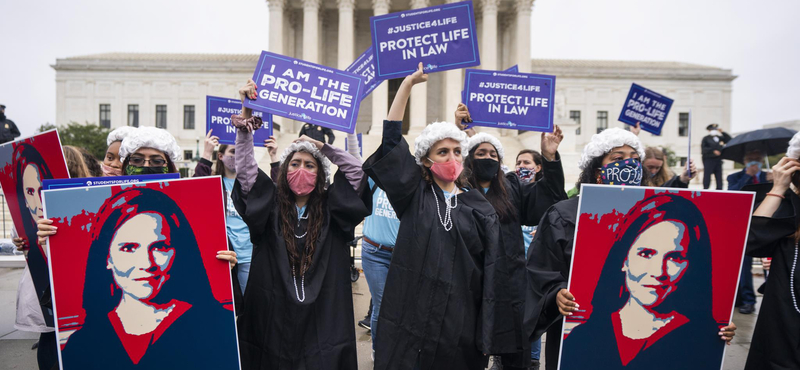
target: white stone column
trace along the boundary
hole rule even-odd
[[[270,19],[270,30],[284,30],[284,14],[285,0],[268,0]],[[283,32],[269,32],[269,38],[268,51],[276,53],[283,54],[284,50],[283,45]]]
[[[516,63],[519,67],[519,71],[525,73],[531,73],[531,16],[534,0],[516,0],[515,4],[516,20]]]
[[[462,69],[457,69],[453,70],[449,70],[444,72],[445,81],[442,112],[440,118],[440,119],[449,121],[449,120],[454,119],[453,114],[458,104],[462,102],[461,95],[461,91],[463,88],[463,74]],[[447,0],[446,3],[454,3],[462,0]]]
[[[302,0],[304,12],[303,23],[303,52],[302,59],[314,63],[319,63],[319,40],[318,36],[319,18],[320,0]]]
[[[383,131],[383,120],[387,117],[389,108],[388,101],[388,81],[384,81],[371,93],[372,103],[372,123],[370,131],[370,135],[376,135],[381,136]],[[374,15],[377,16],[386,14],[390,11],[391,0],[372,0]]]
[[[355,0],[337,0],[339,13],[338,32],[338,68],[343,70],[349,66],[354,61],[355,55],[354,49],[355,41],[355,27],[354,16]]]
[[[414,138],[421,132],[428,123],[427,116],[427,91],[428,85],[426,83],[417,85],[412,88],[410,100],[410,114],[409,137]],[[417,9],[424,8],[429,6],[429,0],[411,0],[410,5],[412,9]]]

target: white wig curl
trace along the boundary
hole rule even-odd
[[[789,143],[786,154],[787,157],[796,159],[800,159],[800,132],[797,132],[792,138]]]
[[[469,138],[469,142],[465,152],[468,153],[478,146],[483,143],[489,143],[494,146],[498,154],[500,160],[502,161],[504,157],[504,150],[502,145],[500,141],[495,137],[487,133],[480,132]]]
[[[426,126],[422,132],[415,140],[414,156],[417,164],[423,166],[423,159],[434,144],[439,141],[445,139],[452,139],[460,143],[462,150],[462,156],[465,156],[467,152],[468,140],[467,134],[458,129],[453,123],[447,122],[435,122]]]
[[[122,141],[119,151],[119,155],[123,160],[141,148],[150,148],[158,150],[162,152],[174,162],[182,160],[182,156],[181,149],[174,138],[170,133],[163,129],[152,127],[139,127],[130,132]]]
[[[295,152],[300,151],[307,152],[317,159],[322,165],[326,179],[330,179],[331,163],[330,161],[316,146],[309,142],[305,141],[301,141],[293,143],[286,148],[282,154],[279,161],[281,166],[289,156]]]
[[[110,146],[113,142],[122,141],[126,137],[136,130],[138,128],[127,126],[122,126],[113,130],[108,134],[107,139],[107,145]]]
[[[593,159],[604,155],[611,151],[612,148],[628,145],[638,152],[640,160],[644,160],[645,156],[644,150],[640,140],[637,136],[629,131],[619,128],[608,128],[599,133],[592,136],[591,140],[584,148],[579,164],[579,169],[584,170],[589,166]]]

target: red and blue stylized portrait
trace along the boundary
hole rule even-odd
[[[197,179],[172,180],[130,185],[50,190],[44,192],[46,214],[59,229],[56,235],[49,237],[55,312],[57,317],[62,369],[160,369],[193,368],[240,369],[234,313],[232,309],[232,282],[228,263],[215,259],[216,251],[227,249],[221,182],[218,177]]]
[[[601,186],[588,185],[582,188],[569,288],[580,308],[565,320],[560,359],[560,370],[592,368],[601,364],[604,369],[721,369],[725,345],[717,332],[730,322],[754,198],[752,193]]]
[[[43,217],[41,193],[43,180],[50,179],[70,178],[57,132],[53,130],[24,139],[0,145],[0,182],[17,234],[26,241],[26,248],[30,248],[27,257],[29,267],[36,291],[41,302],[49,301],[48,276],[46,254],[42,246],[37,243],[37,220]],[[48,325],[52,325],[52,315],[44,308],[44,315]]]

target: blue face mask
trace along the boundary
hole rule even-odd
[[[601,172],[601,179],[604,184],[615,185],[640,186],[643,174],[641,164],[638,159],[626,159],[610,163],[602,167]]]
[[[752,161],[745,164],[745,168],[748,168],[752,166],[757,166],[759,170],[760,171],[761,171],[763,164],[762,162],[758,161]]]

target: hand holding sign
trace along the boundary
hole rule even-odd
[[[556,161],[556,153],[559,146],[563,138],[563,134],[559,126],[556,125],[554,131],[551,133],[547,133],[543,132],[541,135],[541,143],[542,155],[549,161]]]
[[[418,65],[418,69],[412,74],[406,77],[406,80],[410,80],[410,83],[413,85],[426,82],[428,81],[428,74],[424,73],[424,69],[421,61]]]
[[[460,102],[455,112],[455,123],[458,128],[465,131],[469,126],[461,123],[465,122],[469,123],[472,122],[467,106]]]
[[[680,181],[684,183],[684,184],[688,184],[695,176],[696,178],[697,172],[696,167],[693,160],[689,160],[689,162],[686,167],[687,171],[683,171],[681,175],[680,176]]]

